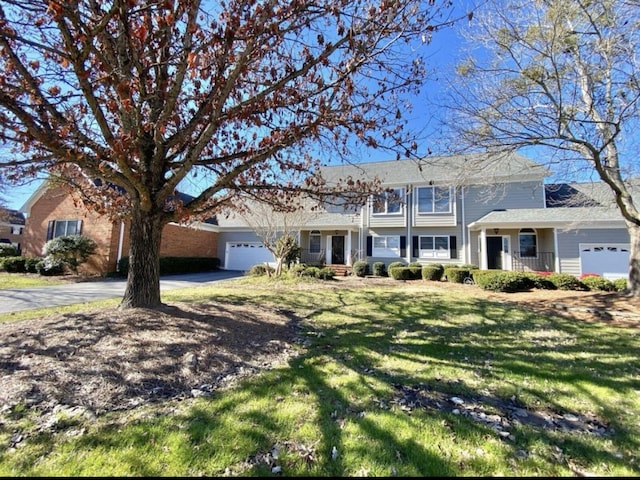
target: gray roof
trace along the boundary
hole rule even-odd
[[[602,227],[609,226],[616,228],[625,227],[622,215],[617,209],[602,207],[560,207],[554,208],[510,209],[493,211],[469,225],[470,230],[478,230],[482,228],[515,228],[536,227],[541,228],[550,227],[571,229],[589,225]]]
[[[311,207],[318,204],[309,198],[304,202],[308,204],[307,213],[298,215],[294,212],[285,218],[276,213],[272,214],[275,219],[285,220],[290,223],[288,226],[302,229],[353,229],[358,227],[360,222],[359,209],[356,213],[352,208],[350,213],[343,208],[327,206],[312,212]],[[252,230],[254,226],[263,224],[259,217],[269,214],[270,209],[265,203],[257,208],[253,208],[249,207],[248,211],[242,215],[237,212],[230,210],[224,212],[217,215],[217,225],[220,227],[233,230]],[[296,221],[300,224],[293,225]],[[252,201],[247,203],[251,205]]]
[[[429,157],[418,160],[410,159],[327,166],[321,168],[322,176],[330,183],[334,183],[341,179],[351,178],[355,179],[372,180],[377,177],[386,185],[398,185],[427,183],[456,185],[500,183],[502,181],[514,181],[520,179],[542,179],[549,174],[548,170],[538,163],[516,153],[491,155],[487,154]]]

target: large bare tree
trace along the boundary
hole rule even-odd
[[[633,178],[638,172],[638,136],[640,96],[639,60],[640,48],[640,6],[636,0],[488,0],[474,15],[471,28],[466,30],[467,44],[477,48],[468,58],[460,63],[445,101],[449,114],[447,122],[452,129],[456,144],[465,149],[498,150],[536,148],[551,168],[569,178],[599,179],[609,186],[615,203],[624,218],[631,242],[629,284],[633,296],[640,296],[640,214],[631,188]]]
[[[216,214],[223,206],[232,206],[237,192],[259,198],[266,192],[286,205],[288,192],[303,191],[320,197],[328,188],[314,173],[318,156],[313,152],[330,151],[335,158],[348,154],[352,137],[368,146],[405,144],[403,101],[416,91],[424,74],[420,38],[427,41],[442,21],[438,15],[446,13],[450,1],[368,0],[321,0],[317,2],[269,0],[230,0],[223,2],[199,0],[4,0],[0,5],[0,139],[16,145],[16,160],[0,160],[15,178],[46,169],[61,176],[99,210],[114,215],[128,215],[131,220],[130,268],[121,308],[161,306],[159,283],[159,248],[162,229],[167,222]],[[198,186],[195,199],[187,205],[172,202],[175,190],[187,180]],[[355,192],[359,186],[346,178],[344,186]]]

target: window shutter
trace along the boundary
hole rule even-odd
[[[401,257],[405,257],[406,255],[406,236],[400,236],[400,255]]]
[[[366,256],[372,256],[372,244],[373,244],[372,240],[372,236],[367,236],[366,249]]]
[[[457,251],[457,243],[456,236],[450,236],[449,243],[450,241],[450,258],[452,259],[456,259],[458,258]]]
[[[46,237],[46,241],[53,239],[54,232],[55,226],[55,220],[54,222],[53,220],[48,222],[47,232]]]
[[[418,258],[419,256],[419,237],[417,236],[413,236],[412,239],[412,245],[413,255],[411,256]]]

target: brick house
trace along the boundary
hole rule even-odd
[[[5,243],[12,243],[21,253],[23,233],[25,223],[25,217],[21,212],[14,210],[6,210],[2,209],[0,212],[0,242]]]
[[[22,255],[29,257],[41,257],[44,245],[50,239],[64,235],[81,234],[94,240],[98,245],[95,254],[78,270],[82,274],[104,274],[117,271],[117,264],[121,257],[128,256],[129,246],[129,223],[125,221],[112,221],[107,217],[75,205],[71,197],[64,188],[48,185],[45,181],[25,203],[21,210],[26,217],[22,239]],[[161,257],[216,257],[217,253],[218,230],[214,220],[205,222],[199,222],[190,227],[171,223],[166,225],[163,231],[160,252]]]

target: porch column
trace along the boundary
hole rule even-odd
[[[346,243],[345,248],[345,263],[347,266],[351,266],[351,260],[352,262],[351,255],[352,236],[352,232],[349,228],[347,231]]]
[[[480,250],[479,254],[480,258],[480,266],[479,264],[480,269],[485,270],[488,268],[487,249],[487,243],[486,228],[482,228],[480,232]]]

